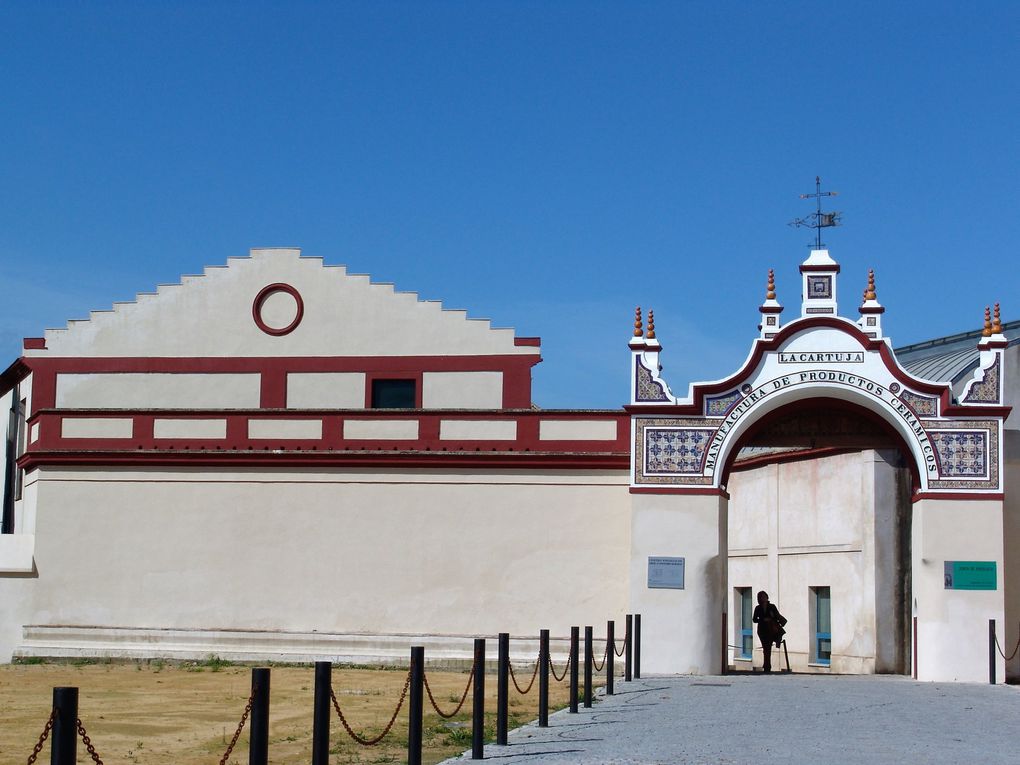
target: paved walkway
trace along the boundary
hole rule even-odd
[[[599,699],[592,708],[571,716],[566,709],[551,715],[548,729],[531,724],[510,733],[508,746],[487,746],[485,757],[499,763],[581,763],[585,765],[722,764],[787,765],[801,763],[958,765],[962,763],[1005,764],[1020,763],[1020,688],[1002,685],[918,683],[904,677],[882,676],[770,675],[644,678],[628,683],[617,681],[617,695]],[[470,752],[447,763],[470,760]]]

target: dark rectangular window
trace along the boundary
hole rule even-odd
[[[412,379],[374,379],[372,385],[371,408],[416,408],[416,381]]]

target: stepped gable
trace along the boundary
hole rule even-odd
[[[488,319],[468,319],[466,311],[445,309],[438,301],[421,301],[415,292],[396,292],[392,284],[371,282],[367,275],[349,274],[345,266],[324,264],[321,258],[301,256],[299,248],[252,249],[249,257],[230,257],[226,265],[207,267],[201,275],[185,275],[178,284],[160,285],[154,293],[140,293],[134,301],[115,303],[111,310],[91,312],[88,319],[70,321],[65,329],[47,329],[44,348],[26,348],[25,356],[60,357],[190,357],[516,355],[539,355],[538,343],[516,344],[513,329],[493,329]]]

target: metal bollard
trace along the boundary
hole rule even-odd
[[[996,637],[995,633],[996,629],[996,623],[995,619],[989,619],[989,683],[993,685],[996,683]]]
[[[584,680],[584,691],[583,706],[586,708],[592,708],[592,681],[593,659],[593,628],[590,626],[585,626],[585,657]]]
[[[486,642],[484,638],[475,638],[474,643],[474,676],[472,726],[472,759],[484,759],[484,732],[485,674]]]
[[[329,747],[331,712],[330,708],[331,700],[331,662],[325,661],[315,662],[314,675],[315,684],[314,688],[313,719],[312,765],[329,765]]]
[[[615,646],[615,625],[613,620],[607,622],[607,640],[606,663],[606,695],[614,695],[614,668]]]
[[[540,632],[539,671],[539,714],[538,723],[539,727],[548,727],[549,712],[548,708],[549,696],[549,630],[543,628]]]
[[[625,681],[630,682],[632,679],[632,654],[633,632],[633,619],[631,614],[627,614],[625,618]]]
[[[268,765],[268,741],[270,698],[270,668],[253,668],[251,677],[253,698],[250,720],[249,749],[249,765]]]
[[[576,714],[578,711],[578,688],[579,670],[578,666],[579,656],[579,627],[571,626],[570,649],[570,703],[569,712]]]
[[[79,689],[75,687],[54,687],[53,692],[53,710],[55,714],[53,726],[51,732],[51,765],[74,765],[77,761],[76,754],[78,707],[78,697]]]
[[[499,633],[498,638],[497,700],[496,744],[503,746],[507,745],[508,727],[509,661],[509,633]]]
[[[640,670],[641,644],[641,614],[634,614],[634,640],[633,644],[634,654],[634,662],[633,675],[635,679],[640,679],[641,675]]]
[[[421,765],[422,761],[423,728],[424,664],[424,646],[412,646],[410,656],[409,717],[408,742],[408,754],[407,759],[408,765]]]

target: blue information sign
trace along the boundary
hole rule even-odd
[[[684,589],[684,577],[685,559],[681,557],[648,557],[648,588]]]

